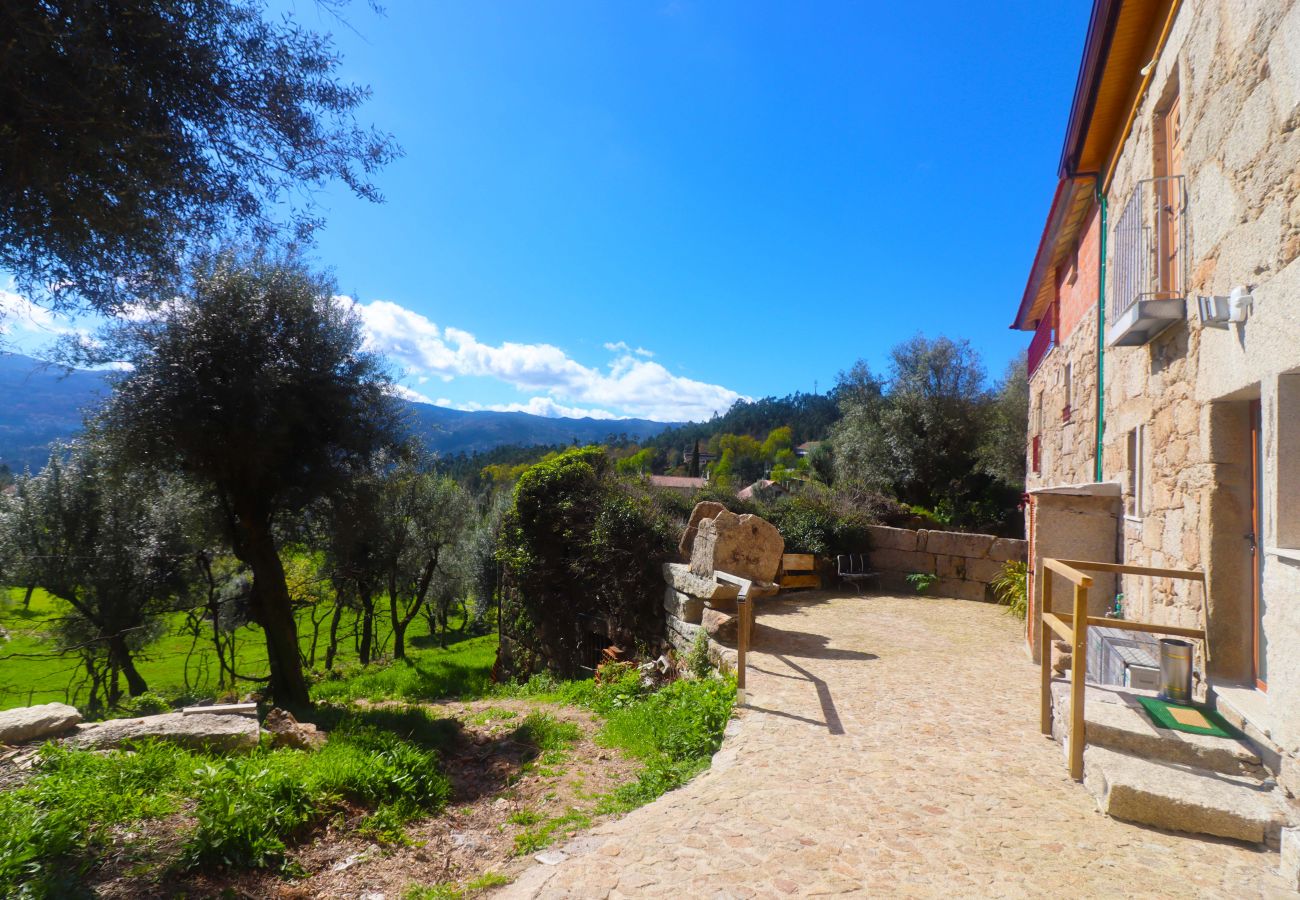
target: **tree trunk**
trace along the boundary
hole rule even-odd
[[[23,607],[25,611],[30,609],[30,604],[35,588],[35,584],[28,584],[25,591],[23,602]]]
[[[135,697],[148,691],[147,684],[136,668],[129,649],[123,636],[119,635],[108,639],[110,660],[115,669],[119,669],[126,679],[129,696]],[[116,685],[113,692],[116,693]]]
[[[335,605],[330,625],[328,642],[326,650],[325,665],[326,672],[332,670],[338,647],[338,632],[341,621],[343,609],[342,599],[336,599]]]
[[[242,559],[253,571],[253,588],[250,609],[254,619],[263,629],[266,639],[270,672],[269,693],[282,706],[301,709],[310,707],[310,699],[302,668],[296,625],[282,563],[268,522],[252,517],[240,517],[240,540],[237,544]]]
[[[405,632],[410,619],[403,619],[399,612],[399,606],[397,596],[397,587],[395,579],[390,574],[388,589],[390,613],[392,623],[394,642],[393,656],[395,660],[405,659]]]
[[[372,597],[367,589],[362,589],[359,594],[362,607],[362,627],[359,651],[359,658],[362,665],[368,665],[370,661],[374,634],[374,605]]]

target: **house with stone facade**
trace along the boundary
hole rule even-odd
[[[1300,0],[1095,0],[1060,160],[1057,185],[1013,326],[1031,333],[1027,528],[1031,561],[1031,625],[1041,608],[1044,556],[1202,571],[1206,584],[1145,576],[1099,576],[1091,592],[1092,614],[1101,615],[1121,593],[1125,618],[1208,630],[1209,654],[1198,659],[1203,694],[1271,752],[1281,785],[1300,794],[1300,343]],[[1025,640],[1036,659],[1039,628],[1029,627]],[[1057,597],[1068,596],[1064,582],[1052,585]]]

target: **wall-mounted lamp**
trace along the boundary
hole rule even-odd
[[[1200,320],[1203,326],[1227,329],[1230,324],[1241,324],[1245,322],[1253,310],[1253,297],[1247,286],[1238,286],[1233,288],[1228,296],[1197,296],[1196,300]]]

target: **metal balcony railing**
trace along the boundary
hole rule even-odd
[[[1114,234],[1114,288],[1111,305],[1111,322],[1115,321],[1141,300],[1185,300],[1188,268],[1187,235],[1187,199],[1183,175],[1151,178],[1138,182],[1117,223]]]

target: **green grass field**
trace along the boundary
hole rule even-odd
[[[0,625],[10,636],[0,644],[0,709],[54,701],[85,702],[84,670],[75,656],[53,656],[52,621],[65,612],[67,603],[40,590],[34,593],[29,611],[22,608],[22,589],[0,589]],[[412,624],[407,636],[411,664],[392,666],[374,674],[379,683],[345,689],[339,681],[323,681],[312,691],[323,699],[340,699],[376,692],[408,697],[484,691],[495,650],[495,636],[463,641],[446,652],[433,646],[426,621],[421,615]],[[164,635],[137,655],[137,667],[153,692],[167,698],[210,698],[217,695],[217,660],[206,631],[197,643],[183,629],[185,615],[179,612],[166,618]],[[236,631],[237,670],[243,675],[264,676],[267,670],[265,644],[261,629],[252,624]],[[340,626],[340,649],[335,668],[353,669],[358,661],[352,636],[356,617],[348,612]],[[312,643],[312,624],[305,614],[299,617],[300,642],[306,654]],[[328,620],[322,623],[315,656],[315,670],[322,670],[328,629]],[[391,652],[389,633],[383,614],[379,618],[379,632]],[[239,694],[258,688],[255,682],[239,682]]]

